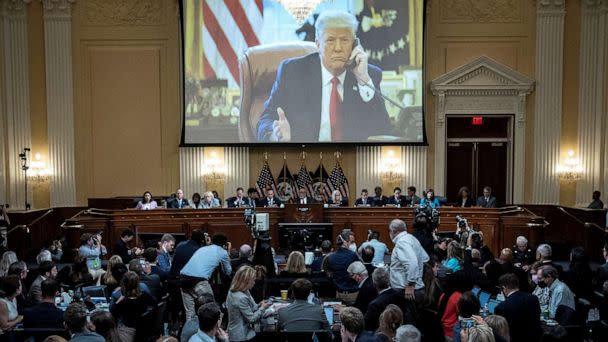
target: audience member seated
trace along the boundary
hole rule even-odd
[[[374,205],[374,203],[372,199],[368,197],[369,194],[367,189],[362,189],[361,192],[361,197],[355,200],[355,207],[370,207]]]
[[[148,293],[158,301],[162,300],[163,294],[162,287],[159,275],[151,274],[150,266],[147,262],[142,259],[134,259],[129,263],[128,267],[129,271],[131,271],[137,274],[141,283],[146,285],[149,291]]]
[[[0,293],[0,328],[4,335],[8,336],[7,341],[11,341],[11,338],[14,338],[12,330],[16,327],[15,326],[23,321],[23,316],[19,315],[16,298],[22,291],[21,283],[19,277],[15,275],[6,275],[1,281],[1,287],[2,293]]]
[[[389,249],[385,243],[379,241],[380,236],[380,232],[373,230],[369,236],[369,241],[363,242],[359,248],[359,253],[362,253],[362,251],[367,245],[372,246],[374,250],[374,254],[372,264],[376,266],[384,264],[384,257],[389,254]]]
[[[105,272],[102,268],[100,257],[107,254],[106,247],[101,243],[102,239],[100,233],[93,235],[89,233],[85,233],[81,235],[80,242],[79,255],[86,259],[86,265],[89,272],[98,285],[100,284],[101,277]]]
[[[182,189],[177,189],[175,194],[175,198],[172,199],[167,202],[167,208],[171,208],[178,209],[186,208],[188,207],[188,203],[186,199],[184,198],[184,194]]]
[[[114,244],[113,250],[113,254],[120,256],[122,262],[127,264],[135,257],[139,256],[143,251],[136,247],[130,249],[129,244],[133,239],[135,235],[133,231],[129,229],[124,229],[121,233],[119,240]]]
[[[478,203],[476,203],[478,207],[489,208],[497,208],[496,197],[492,196],[492,191],[491,187],[487,186],[486,185],[483,189],[483,196],[478,197],[477,202]]]
[[[39,265],[38,270],[39,274],[30,287],[29,295],[29,299],[30,305],[35,305],[41,303],[42,299],[42,294],[41,285],[43,281],[49,278],[54,279],[57,275],[57,267],[50,261],[45,261]]]
[[[231,265],[233,270],[236,272],[240,266],[245,265],[253,266],[251,260],[252,256],[253,251],[250,245],[246,244],[243,244],[239,249],[239,255],[238,259],[231,260]]]
[[[380,207],[384,207],[388,202],[388,197],[382,194],[383,190],[380,186],[376,186],[374,189],[374,196],[372,199],[374,203],[374,206]]]
[[[121,295],[114,305],[110,309],[112,314],[119,323],[118,328],[118,332],[122,342],[130,342],[134,341],[138,322],[143,314],[147,312],[150,307],[156,307],[156,302],[152,296],[145,292],[141,291],[139,284],[140,280],[138,276],[135,272],[129,271],[123,277],[121,283]]]
[[[315,203],[315,200],[311,197],[307,195],[308,193],[307,189],[303,187],[300,187],[298,191],[298,197],[296,200],[294,197],[294,201],[302,205],[311,204]],[[333,193],[332,196],[333,198]]]
[[[420,197],[416,195],[416,187],[410,185],[407,189],[407,194],[403,202],[404,206],[409,207],[413,207],[417,205],[420,201]]]
[[[438,314],[441,318],[444,336],[448,339],[452,340],[455,325],[458,321],[459,310],[458,309],[458,303],[463,293],[467,291],[471,290],[472,286],[469,279],[464,271],[459,271],[446,276],[445,291],[440,297],[438,304]]]
[[[354,304],[357,295],[358,289],[356,282],[351,279],[347,271],[348,266],[355,261],[359,260],[357,254],[349,249],[350,232],[343,232],[337,236],[336,242],[338,249],[327,256],[327,271],[330,276],[331,277],[336,288],[336,298],[337,298],[343,301],[348,305]]]
[[[453,342],[461,342],[461,337],[460,333],[462,329],[461,325],[462,319],[471,319],[473,315],[478,315],[481,308],[479,300],[471,291],[466,291],[468,292],[464,292],[458,301],[457,306],[459,319],[454,326],[453,337]]]
[[[377,342],[373,332],[369,331],[365,331],[365,323],[363,315],[359,309],[352,307],[347,307],[340,311],[341,332],[342,342]]]
[[[430,188],[426,191],[425,198],[420,199],[420,206],[423,207],[440,208],[441,206],[440,202],[439,201],[435,196],[434,190]]]
[[[221,329],[223,315],[218,304],[213,302],[211,303],[207,303],[201,306],[197,311],[197,313],[199,324],[198,332],[187,341],[191,342],[207,342],[212,341],[225,342],[229,342],[229,336],[225,331]]]
[[[110,312],[98,310],[93,312],[90,317],[91,324],[91,328],[94,332],[98,334],[104,338],[106,342],[121,342],[117,327],[116,322],[114,318]]]
[[[267,189],[266,192],[266,196],[259,201],[259,205],[262,207],[277,207],[281,205],[282,203],[279,198],[274,195],[274,190],[272,189]]]
[[[470,191],[468,187],[464,186],[462,187],[461,187],[458,193],[458,200],[456,203],[456,207],[470,207],[474,205],[474,201],[473,200],[470,196]]]
[[[52,261],[52,255],[50,251],[45,249],[42,249],[36,257],[36,261],[38,265],[45,261]]]
[[[542,333],[540,326],[540,317],[541,313],[538,298],[531,294],[523,292],[519,290],[519,281],[517,276],[511,273],[500,276],[499,283],[506,300],[495,307],[495,314],[505,318],[509,326],[510,336],[512,341],[538,341]]]
[[[4,277],[8,275],[9,267],[14,263],[18,261],[18,259],[16,253],[12,251],[7,251],[3,253],[2,258],[0,262],[0,278]]]
[[[394,342],[421,342],[421,334],[419,330],[415,326],[410,324],[406,324],[399,327],[396,332]]]
[[[162,283],[169,277],[169,272],[163,270],[159,267],[157,263],[158,259],[158,251],[153,247],[149,247],[144,250],[143,257],[145,261],[149,264],[150,268],[150,275],[157,275]]]
[[[284,270],[280,272],[280,277],[287,278],[305,278],[311,276],[307,269],[305,263],[304,255],[298,251],[294,251],[289,254],[286,266]]]
[[[592,209],[603,209],[604,205],[602,201],[600,200],[601,194],[601,192],[599,191],[594,191],[592,195],[592,201],[588,206],[587,208]]]
[[[453,272],[457,272],[457,271],[461,270],[462,266],[463,259],[462,250],[459,243],[455,241],[451,241],[447,246],[447,258],[444,264],[449,269]]]
[[[172,253],[175,246],[175,238],[170,234],[164,234],[161,238],[159,252],[157,258],[157,264],[160,270],[164,272],[169,272],[171,268],[171,258],[170,253]]]
[[[492,342],[496,341],[494,337],[494,333],[490,327],[478,316],[475,316],[475,318],[480,320],[481,324],[476,322],[471,328],[467,329],[463,329],[459,335],[458,341],[477,342]]]
[[[100,335],[87,329],[87,310],[84,304],[79,302],[73,302],[67,308],[64,315],[65,326],[69,331],[71,335],[70,342],[105,342],[105,339]]]
[[[181,342],[188,342],[190,338],[196,334],[199,329],[199,319],[198,315],[193,316],[187,319],[182,328],[180,339]],[[196,299],[195,304],[195,312],[199,313],[198,312],[200,308],[205,304],[214,302],[214,299],[212,295],[206,293]]]
[[[493,254],[489,248],[485,243],[483,238],[483,234],[480,230],[479,232],[475,232],[470,234],[467,241],[468,246],[471,249],[476,249],[480,251],[481,255],[481,263],[484,264],[489,261],[495,258]]]
[[[117,255],[112,255],[108,261],[107,267],[107,271],[102,277],[101,284],[106,286],[108,293],[112,293],[115,288],[119,286],[119,282],[115,279],[111,271],[114,265],[118,264],[122,264],[123,262],[121,257]]]
[[[558,307],[565,306],[575,311],[575,302],[573,293],[566,284],[559,280],[558,273],[554,266],[548,265],[544,265],[537,271],[538,285],[533,294],[538,297],[542,313],[548,310],[549,318],[556,319],[556,315]]]
[[[46,240],[43,245],[42,250],[50,251],[52,260],[55,263],[59,263],[61,260],[63,256],[63,248],[62,250],[63,245],[61,241],[62,240]]]
[[[228,312],[229,321],[227,327],[230,341],[235,342],[248,341],[256,337],[255,329],[252,327],[259,322],[265,309],[272,304],[262,301],[257,305],[249,292],[255,283],[256,275],[255,270],[249,266],[242,266],[236,273],[232,281],[225,304]]]
[[[48,278],[41,282],[41,300],[39,304],[24,310],[24,317],[23,322],[24,328],[55,329],[62,329],[64,312],[56,307],[55,302],[55,297],[59,292],[60,289],[59,284],[54,278]]]
[[[395,337],[397,328],[402,325],[403,321],[403,314],[400,308],[393,304],[389,304],[380,316],[379,321],[379,327],[376,333],[377,341],[382,342],[393,342]]]
[[[491,328],[496,342],[507,342],[511,341],[510,336],[510,330],[507,322],[505,318],[501,316],[497,315],[488,315],[484,320],[490,328]]]
[[[78,286],[88,286],[95,285],[95,281],[87,266],[87,259],[81,256],[77,256],[72,266],[71,267],[71,271],[66,279],[60,279],[66,285],[74,288]]]
[[[28,271],[27,264],[23,261],[18,261],[10,265],[8,275],[15,275],[19,277],[22,289],[21,293],[16,297],[18,308],[23,309],[29,304],[27,300],[28,294],[25,290],[24,282],[25,282],[28,275],[29,269]]]
[[[348,207],[348,200],[342,197],[340,190],[334,190],[332,193],[331,197],[327,202],[329,206],[334,207]]]
[[[552,257],[552,249],[550,245],[546,244],[542,244],[537,247],[536,253],[536,260],[541,262],[541,265],[549,265],[554,267],[558,272],[559,277],[563,279],[564,271],[562,266],[553,262]]]
[[[201,202],[201,205],[203,209],[219,208],[221,205],[219,201],[219,199],[215,198],[213,192],[209,191],[208,191],[203,194],[203,198]]]
[[[310,267],[313,274],[322,271],[325,258],[332,252],[332,245],[331,241],[327,240],[323,240],[321,244],[321,249],[320,253],[315,251],[315,255],[312,263]],[[607,269],[607,273],[608,275],[608,271]]]
[[[511,249],[513,253],[513,262],[516,267],[523,268],[525,272],[528,270],[530,265],[535,262],[535,253],[533,249],[528,244],[528,240],[523,236],[517,236],[516,243]]]
[[[596,290],[597,290],[601,291],[605,282],[608,281],[608,242],[606,242],[603,247],[602,249],[602,253],[604,261],[604,263],[597,268],[594,281]]]
[[[591,301],[593,298],[593,275],[589,263],[590,261],[588,256],[583,247],[574,247],[570,253],[570,263],[568,271],[564,273],[564,281],[573,292],[576,297],[580,299],[581,298]]]
[[[294,301],[286,307],[281,308],[278,312],[278,326],[281,331],[288,331],[297,332],[304,331],[327,330],[330,328],[322,306],[309,303],[307,301],[312,289],[312,284],[309,280],[300,278],[294,281],[291,286],[291,291]]]
[[[142,200],[137,203],[136,209],[141,210],[147,210],[156,209],[158,206],[156,201],[152,199],[152,195],[150,191],[145,191],[143,195]]]
[[[389,272],[383,268],[377,268],[372,275],[373,284],[378,294],[376,298],[370,302],[365,314],[365,330],[375,331],[378,327],[380,316],[388,304],[394,304],[402,310],[404,321],[408,323],[414,323],[413,315],[416,313],[410,310],[411,301],[407,303],[402,291],[395,290],[390,287],[390,283]]]
[[[364,265],[359,261],[355,261],[349,265],[347,270],[353,280],[357,282],[359,289],[356,299],[353,306],[359,309],[363,313],[365,314],[368,307],[371,302],[376,298],[378,294],[373,282],[372,277],[370,277],[368,272]]]
[[[247,206],[255,206],[252,202],[253,200],[249,198],[244,196],[244,190],[241,186],[236,189],[236,196],[232,197],[226,199],[226,203],[228,208],[237,208]]]
[[[123,264],[117,264],[113,266],[111,271],[113,275],[120,285],[124,276],[128,271],[127,265]],[[122,295],[122,290],[120,286],[115,288],[110,297],[110,309]],[[147,285],[140,281],[139,286],[141,291],[150,294],[151,292]]]
[[[367,245],[366,247],[361,250],[361,259],[368,273],[368,274],[372,274],[373,272],[376,268],[373,263],[373,260],[375,252],[374,247],[370,246],[372,245]]]

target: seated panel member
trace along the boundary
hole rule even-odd
[[[331,197],[328,201],[328,205],[334,207],[347,207],[348,205],[348,200],[342,197],[342,193],[338,190],[334,190]]]
[[[294,299],[293,303],[278,310],[278,320],[280,331],[302,331],[325,330],[329,330],[329,325],[322,306],[308,303],[307,301],[312,289],[312,284],[309,280],[300,278],[295,280],[291,286],[292,294]]]
[[[386,205],[388,202],[388,197],[383,195],[382,194],[383,189],[379,186],[376,186],[374,189],[375,196],[373,198],[374,202],[374,206],[378,206],[382,207]]]
[[[369,207],[373,205],[373,201],[372,199],[368,197],[368,190],[366,189],[362,189],[361,192],[361,197],[356,200],[355,203],[355,207]]]
[[[413,207],[418,204],[419,204],[420,199],[421,198],[416,195],[416,187],[410,185],[407,189],[407,196],[406,194],[405,199],[403,202],[404,205],[409,207]]]
[[[420,200],[420,206],[423,207],[440,208],[441,206],[440,202],[439,201],[435,196],[434,190],[429,188],[426,192],[425,197]]]
[[[252,187],[247,190],[247,191],[248,198],[250,199],[250,203],[255,207],[260,206],[260,200],[259,195],[256,189]]]
[[[167,208],[178,208],[176,209],[186,208],[188,205],[187,201],[184,197],[183,189],[179,188],[181,189],[177,189],[175,195],[176,195],[175,199],[168,201],[167,206]]]
[[[487,208],[496,208],[497,205],[496,201],[496,197],[492,196],[491,195],[492,191],[491,187],[487,186],[485,186],[483,190],[483,196],[480,196],[477,200],[477,206]]]
[[[306,189],[302,187],[303,188],[299,188],[298,193],[298,199],[293,199],[295,200],[300,204],[311,204],[316,202],[312,197],[308,196],[307,195],[307,191]]]
[[[193,209],[203,209],[203,207],[201,199],[201,195],[198,193],[194,193],[190,202],[189,201],[189,206]]]
[[[213,192],[209,191],[208,191],[204,193],[202,201],[201,201],[203,210],[204,209],[217,208],[221,207],[218,199],[214,197],[214,196]]]
[[[388,205],[389,204],[397,206],[402,206],[404,198],[400,195],[402,191],[400,187],[395,187],[393,191],[393,196],[390,197],[388,201]]]
[[[321,13],[316,22],[316,42],[319,52],[282,61],[278,69],[276,79],[257,126],[257,140],[265,142],[319,142],[356,142],[367,141],[369,136],[391,134],[391,125],[384,102],[374,89],[379,92],[383,73],[378,67],[368,64],[368,57],[363,47],[356,43],[357,20],[351,13],[327,10]]]
[[[474,205],[474,202],[472,198],[470,198],[470,190],[465,186],[464,186],[459,189],[458,196],[458,200],[456,206],[459,207],[470,207]]]
[[[270,189],[266,190],[266,195],[267,196],[260,200],[260,206],[265,207],[277,207],[281,205],[282,203],[279,198],[274,195],[274,191],[273,189]]]
[[[143,195],[142,200],[137,203],[136,209],[141,210],[148,210],[155,209],[158,207],[157,202],[152,199],[152,196],[150,191],[145,191]]]
[[[250,198],[244,196],[244,190],[241,186],[236,189],[236,196],[231,197],[226,199],[227,207],[230,208],[237,208],[247,206],[254,206],[249,202],[252,202]]]

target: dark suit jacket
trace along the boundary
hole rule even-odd
[[[338,206],[343,207],[347,207],[348,205],[348,200],[346,199],[342,199]],[[333,205],[335,204],[332,199],[328,199],[328,205]]]
[[[364,314],[366,313],[368,306],[378,295],[376,290],[373,285],[371,274],[363,283],[363,284],[359,290],[357,297],[353,306],[357,308]]]
[[[477,206],[481,207],[490,208],[496,208],[497,204],[496,203],[496,199],[494,196],[490,196],[488,201],[486,201],[484,196],[480,196],[477,200]]]
[[[365,314],[365,330],[374,331],[379,327],[379,319],[381,314],[385,309],[388,304],[395,304],[403,311],[404,317],[404,324],[406,324],[405,318],[408,317],[408,313],[409,311],[406,306],[406,301],[403,293],[404,292],[389,288],[388,290],[378,294],[376,298],[372,301],[371,301]]]
[[[387,197],[383,195],[380,197],[376,197],[375,195],[372,199],[374,200],[374,205],[377,206],[383,206],[387,204],[388,202],[388,197]]]
[[[41,284],[43,280],[41,275],[39,275],[33,282],[30,287],[29,294],[29,302],[32,304],[37,304],[41,302],[42,298],[41,288]]]
[[[512,341],[538,341],[542,333],[540,326],[540,308],[538,298],[531,294],[525,293],[520,291],[516,291],[507,297],[505,301],[499,304],[495,309],[495,314],[502,316],[507,320]]]
[[[372,206],[374,205],[374,201],[373,198],[369,197],[366,200],[366,205]],[[357,198],[355,202],[355,206],[358,206],[363,205],[363,199],[361,198]]]
[[[174,199],[168,202],[167,204],[167,208],[183,208],[188,205],[188,201],[184,198],[183,197],[181,204],[181,206],[177,199]]]
[[[192,240],[190,240],[183,242],[179,243],[175,251],[171,265],[170,274],[171,277],[175,277],[179,276],[181,270],[186,264],[190,259],[195,252],[202,246],[198,244],[199,243]]]
[[[323,307],[319,305],[314,305],[302,300],[295,300],[293,303],[286,307],[282,308],[278,311],[279,330],[293,331],[329,330],[329,324],[325,315]]]
[[[277,71],[277,76],[269,97],[257,126],[257,141],[269,141],[272,131],[273,121],[278,120],[277,107],[282,108],[291,126],[291,142],[318,142],[321,118],[322,79],[320,57],[317,52],[305,56],[287,59],[281,62]],[[365,142],[369,136],[389,134],[394,134],[390,131],[391,125],[383,99],[379,96],[382,73],[378,67],[370,64],[367,69],[377,91],[372,99],[368,102],[364,102],[361,98],[354,74],[350,71],[346,71],[342,104],[343,126],[343,137],[342,142]]]
[[[419,197],[415,195],[413,196],[406,196],[403,198],[402,196],[402,204],[405,206],[413,206],[420,203],[420,197]]]
[[[398,205],[402,206],[405,199],[405,198],[406,197],[402,196],[398,199],[395,198],[395,196],[392,196],[388,198],[388,204],[397,205]]]
[[[266,196],[259,201],[259,206],[263,207],[267,207],[268,205],[268,199]],[[282,202],[281,201],[276,195],[273,199],[273,200],[274,205],[279,206],[280,206]]]
[[[56,307],[53,303],[44,303],[44,302],[24,310],[24,318],[23,322],[24,328],[35,328],[58,329],[64,328],[63,324],[64,320],[64,312]]]
[[[114,244],[113,253],[114,255],[118,255],[121,257],[123,264],[127,264],[131,261],[133,257],[129,252],[129,248],[127,244],[121,239],[120,239]]]
[[[315,199],[311,197],[307,196],[306,199],[306,204],[312,204],[317,203]],[[295,198],[294,196],[293,201],[293,203],[298,204],[300,204],[300,198]]]
[[[148,286],[151,295],[158,301],[162,300],[163,294],[162,286],[160,278],[157,274],[151,274],[153,273],[146,275],[144,275],[140,276],[140,281]]]
[[[466,201],[465,199],[464,207],[470,207],[474,205],[475,204],[472,198],[468,197],[467,197]],[[462,198],[459,197],[456,203],[457,208],[458,207],[462,207]],[[483,197],[480,198],[484,199]]]
[[[238,206],[234,203],[237,201],[237,197],[235,196],[231,197],[226,199],[227,207],[232,208],[234,208]],[[252,201],[250,198],[243,196],[241,200],[242,200],[243,204],[240,205],[242,206],[253,206]]]
[[[380,338],[371,331],[363,331],[356,337],[355,342],[377,342],[381,341]]]

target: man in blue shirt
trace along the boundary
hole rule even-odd
[[[349,249],[349,240],[352,233],[349,231],[344,231],[336,238],[336,244],[338,248],[336,251],[327,256],[327,270],[332,278],[337,291],[336,298],[340,299],[348,305],[353,305],[356,299],[358,291],[358,284],[352,279],[347,271],[348,266],[355,261],[360,261],[356,253]]]
[[[223,233],[216,233],[212,238],[212,244],[201,248],[196,251],[180,272],[181,278],[181,293],[187,320],[196,314],[194,308],[196,298],[204,293],[209,293],[214,294],[208,282],[216,268],[220,265],[224,274],[230,275],[232,272],[228,251],[232,247]]]
[[[370,240],[361,244],[358,251],[361,255],[363,249],[370,244],[374,249],[374,256],[372,262],[373,265],[377,267],[384,264],[384,255],[389,254],[389,250],[386,244],[378,240],[380,233],[377,231],[372,231],[370,235]]]
[[[213,302],[211,303],[207,303],[200,307],[197,313],[199,322],[199,331],[189,339],[189,342],[227,342],[229,338],[227,333],[221,329],[222,318],[223,315],[218,304]]]

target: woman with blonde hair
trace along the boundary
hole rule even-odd
[[[123,263],[123,262],[122,258],[118,255],[113,255],[108,261],[107,269],[108,271],[102,277],[102,284],[106,285],[109,291],[109,293],[113,292],[114,289],[119,286],[119,284],[117,280],[113,277],[111,270],[114,265]]]
[[[494,335],[492,329],[486,324],[477,324],[472,327],[467,329],[462,329],[460,335],[461,333],[461,342],[495,342]]]
[[[455,241],[451,241],[447,247],[447,258],[443,265],[452,270],[452,272],[456,272],[460,270],[463,258],[462,248],[461,248],[459,243]]]
[[[503,317],[498,315],[488,315],[484,320],[492,330],[496,340],[499,341],[501,340],[505,342],[510,342],[510,335],[509,328],[507,320]]]
[[[233,277],[226,301],[226,305],[229,319],[227,328],[229,335],[229,340],[232,342],[250,341],[255,339],[256,333],[253,327],[255,323],[259,322],[262,317],[264,310],[272,304],[262,301],[257,305],[249,292],[255,284],[256,278],[256,270],[250,266],[241,266]]]
[[[384,342],[393,341],[397,330],[403,323],[403,313],[401,309],[397,306],[393,304],[389,304],[385,309],[380,316],[379,321],[379,327],[376,333],[377,340]]]
[[[341,193],[340,190],[334,190],[332,193],[331,197],[328,201],[328,205],[334,207],[347,207],[348,205],[348,200],[343,198]]]
[[[0,278],[5,277],[8,273],[11,264],[12,264],[18,261],[18,259],[15,252],[11,251],[6,251],[2,256],[2,258],[0,262]]]
[[[285,269],[285,270],[280,273],[280,277],[287,277],[296,278],[307,277],[309,274],[306,267],[305,262],[304,256],[301,252],[297,251],[292,251],[289,255]]]

